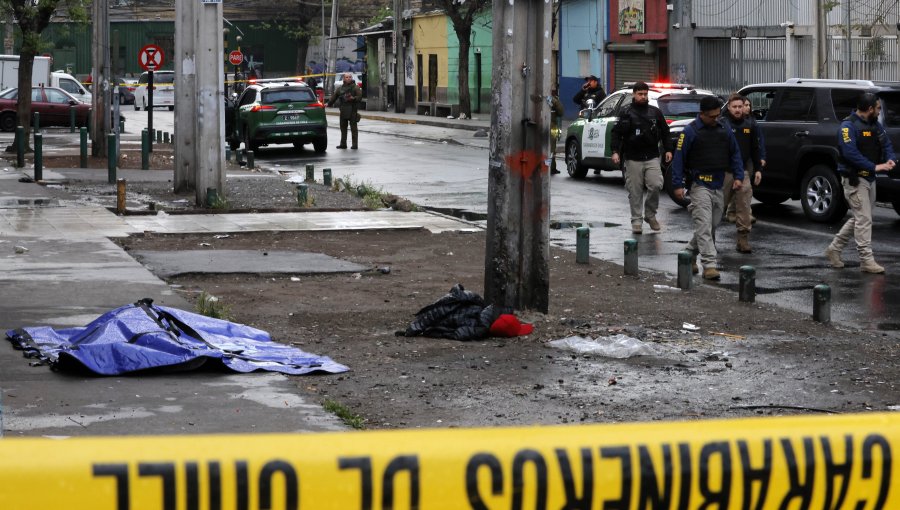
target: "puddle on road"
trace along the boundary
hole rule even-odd
[[[479,213],[471,211],[453,208],[429,207],[425,207],[426,210],[432,211],[462,219],[468,221],[487,221],[487,214],[483,213]]]
[[[550,229],[560,230],[584,227],[595,228],[609,228],[620,227],[621,224],[606,222],[596,222],[576,221],[554,221],[550,223]]]

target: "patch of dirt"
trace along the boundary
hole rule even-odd
[[[174,170],[174,150],[171,146],[159,145],[154,145],[154,150],[150,153],[149,164],[149,170]],[[74,155],[44,156],[43,163],[45,168],[81,168],[80,155]],[[142,168],[141,150],[122,150],[119,156],[118,168],[138,169]],[[87,160],[87,168],[98,169],[108,169],[108,158],[95,156],[89,154]]]
[[[689,292],[662,292],[653,285],[674,285],[671,276],[643,272],[639,278],[623,276],[623,267],[592,259],[589,265],[576,264],[572,252],[551,248],[549,314],[519,313],[521,320],[535,324],[534,334],[517,338],[493,338],[469,342],[394,335],[405,329],[419,309],[441,298],[456,282],[481,295],[484,284],[485,233],[443,233],[387,231],[240,233],[219,240],[212,235],[143,235],[117,241],[128,250],[244,249],[319,252],[368,266],[374,270],[357,274],[307,275],[260,274],[179,276],[169,281],[192,302],[202,290],[219,297],[231,311],[232,319],[270,332],[275,340],[328,356],[352,368],[347,374],[295,378],[298,390],[314,400],[334,399],[366,419],[367,428],[484,426],[658,420],[817,412],[862,412],[898,404],[900,374],[897,342],[874,333],[853,331],[814,322],[810,317],[766,305],[739,303],[733,290],[699,284]],[[547,342],[573,335],[605,336],[624,334],[651,345],[655,354],[621,359],[582,354],[551,347]],[[698,325],[699,332],[682,329],[684,322]]]

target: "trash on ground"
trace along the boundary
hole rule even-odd
[[[682,329],[684,329],[690,331],[699,331],[700,329],[701,328],[693,324],[685,322],[684,324],[683,322]]]
[[[409,337],[420,336],[461,340],[477,340],[485,338],[492,334],[491,328],[500,316],[509,310],[486,304],[481,296],[471,291],[466,291],[460,283],[451,288],[450,292],[435,302],[423,308],[416,313],[416,319],[403,331],[398,331],[395,335]],[[498,332],[505,336],[519,336],[532,326],[518,323],[518,319],[513,316],[515,323],[505,318],[498,326]],[[517,333],[510,335],[504,333]]]
[[[262,370],[298,375],[317,372],[340,373],[350,369],[326,357],[308,353],[294,347],[273,341],[267,332],[248,326],[172,308],[154,305],[151,299],[146,299],[109,311],[83,327],[55,330],[49,327],[30,327],[6,331],[6,338],[27,358],[38,359],[40,364],[48,364],[57,369],[84,368],[100,375],[115,375],[163,367],[185,370],[195,369],[209,362],[217,362],[234,371],[244,373]]]
[[[23,254],[28,252],[29,251],[26,247],[19,245],[18,245],[14,247],[14,250],[16,254]]]
[[[745,337],[741,335],[732,334],[721,332],[710,332],[710,334],[714,335],[721,336],[732,339],[744,339]]]
[[[654,292],[660,293],[664,293],[668,292],[672,293],[681,292],[682,289],[666,285],[654,284]]]
[[[595,338],[580,336],[573,336],[548,342],[552,347],[588,354],[595,354],[607,357],[623,359],[635,356],[656,354],[651,346],[635,338],[622,334]]]

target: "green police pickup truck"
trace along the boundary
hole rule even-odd
[[[626,83],[625,87],[612,93],[597,105],[590,105],[579,112],[579,118],[568,127],[565,138],[565,158],[567,171],[570,177],[580,179],[585,177],[589,169],[593,168],[595,174],[605,171],[622,171],[622,165],[614,165],[611,158],[610,138],[612,130],[622,110],[632,102],[632,83]],[[666,118],[673,133],[680,133],[683,126],[693,120],[699,111],[700,100],[706,96],[717,96],[710,91],[697,89],[691,85],[659,83],[648,83],[650,104],[659,107]]]

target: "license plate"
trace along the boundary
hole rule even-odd
[[[290,115],[280,115],[279,118],[280,116],[279,122],[295,122],[299,120],[300,116],[297,114],[292,114]]]

